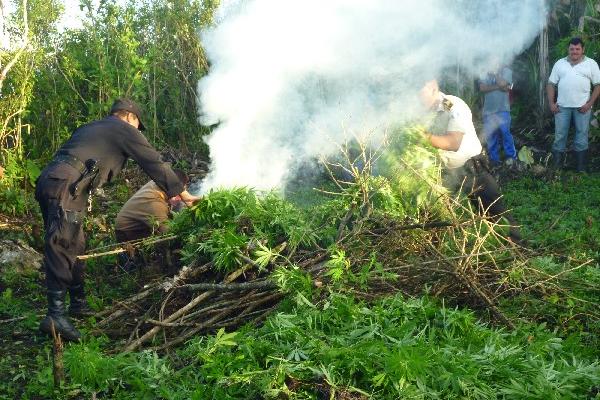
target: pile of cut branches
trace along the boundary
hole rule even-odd
[[[420,293],[426,285],[438,295],[464,302],[483,304],[507,325],[513,325],[496,307],[494,297],[498,290],[508,290],[501,282],[502,270],[496,264],[521,259],[513,246],[499,235],[490,222],[475,217],[468,221],[426,221],[422,223],[408,224],[376,214],[363,219],[346,218],[347,210],[334,216],[336,237],[329,243],[319,244],[314,240],[311,247],[298,245],[288,234],[283,242],[273,245],[266,236],[258,240],[255,235],[261,232],[259,219],[250,220],[242,211],[230,220],[244,223],[231,231],[230,235],[238,235],[251,224],[253,231],[247,243],[227,236],[223,243],[207,245],[208,235],[218,235],[218,228],[198,228],[184,249],[189,253],[191,245],[198,246],[194,259],[188,254],[189,264],[173,276],[149,284],[141,291],[100,313],[96,328],[127,339],[124,350],[133,350],[150,343],[153,348],[160,350],[179,344],[199,333],[210,332],[223,327],[234,328],[243,324],[260,322],[286,294],[307,300],[327,292],[323,289],[350,291],[359,297],[374,298],[400,291],[411,294]],[[197,216],[209,211],[199,206],[181,217],[197,222]],[[231,195],[231,192],[214,192],[204,202],[210,202],[213,197]],[[475,227],[481,231],[477,234],[470,234]],[[236,249],[230,246],[231,242],[240,244]],[[245,195],[251,195],[252,191],[239,191]],[[276,235],[270,239],[282,239]],[[257,204],[262,204],[257,196]]]
[[[533,253],[505,239],[506,225],[479,217],[462,197],[449,195],[439,184],[439,169],[434,162],[424,169],[422,159],[401,159],[402,167],[392,178],[374,177],[370,168],[374,156],[363,151],[349,162],[329,165],[334,188],[318,192],[325,198],[319,205],[307,207],[285,200],[277,193],[261,193],[245,188],[212,192],[194,207],[183,212],[173,222],[172,233],[181,239],[184,266],[176,275],[147,284],[143,290],[99,313],[96,329],[125,338],[124,351],[133,351],[145,345],[157,350],[169,349],[198,334],[212,332],[220,328],[234,329],[244,324],[259,324],[284,297],[309,303],[334,291],[350,293],[359,298],[372,299],[400,292],[415,296],[426,290],[450,302],[486,311],[490,319],[509,327],[516,325],[498,306],[499,299],[517,292],[541,290],[546,296],[548,288],[540,281],[560,279],[531,273],[525,286],[522,280],[513,280],[511,274],[527,265]],[[344,180],[333,174],[334,170],[344,170],[353,179]]]

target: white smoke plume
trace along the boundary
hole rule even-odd
[[[206,125],[219,124],[207,139],[212,161],[210,172],[203,185],[203,191],[218,187],[245,186],[267,189],[280,187],[297,162],[329,154],[337,149],[335,143],[362,132],[382,132],[414,114],[418,90],[425,79],[437,76],[442,70],[459,66],[465,72],[478,75],[490,69],[492,60],[510,60],[530,45],[546,21],[545,0],[244,0],[228,5],[217,26],[202,35],[211,67],[210,73],[198,83],[201,119]]]

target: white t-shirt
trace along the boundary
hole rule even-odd
[[[435,134],[444,134],[447,132],[461,132],[464,134],[458,151],[439,150],[440,157],[447,168],[452,169],[461,167],[471,158],[480,154],[482,150],[482,146],[477,136],[475,128],[473,124],[471,111],[467,104],[461,99],[456,96],[441,94],[442,98],[450,101],[451,105],[448,110],[448,102],[441,101],[437,111],[439,119],[441,119],[441,132],[432,132]],[[443,125],[446,125],[445,129]]]
[[[576,65],[571,65],[568,60],[568,56],[557,61],[553,66],[549,80],[550,83],[558,87],[557,105],[564,107],[569,107],[578,108],[584,105],[590,98],[590,91],[591,85],[596,85],[600,84],[600,70],[598,64],[593,59],[586,57]]]

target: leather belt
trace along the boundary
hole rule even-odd
[[[69,154],[64,153],[60,153],[54,156],[53,162],[58,163],[64,163],[69,165],[76,169],[80,174],[84,174],[87,170],[87,166],[76,157]]]

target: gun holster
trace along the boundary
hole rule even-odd
[[[99,169],[97,165],[97,160],[93,159],[89,159],[85,161],[85,170],[79,178],[74,183],[70,185],[69,189],[72,196],[76,198],[83,193],[91,193],[97,185],[97,180],[99,173]]]
[[[479,155],[475,156],[468,160],[465,164],[465,168],[470,172],[474,174],[478,174],[484,172],[491,173],[491,169],[487,155],[483,153],[479,154]]]
[[[74,225],[79,225],[82,223],[85,216],[85,212],[84,211],[64,210],[63,209],[64,216],[64,220],[68,223]]]

